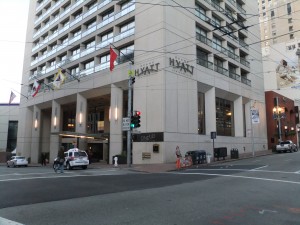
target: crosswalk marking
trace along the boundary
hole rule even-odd
[[[10,220],[6,219],[2,217],[0,217],[0,225],[25,225],[20,223]]]

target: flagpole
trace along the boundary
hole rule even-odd
[[[28,96],[26,96],[17,91],[13,89],[12,90],[16,92],[27,99],[28,101]]]

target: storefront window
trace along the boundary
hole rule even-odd
[[[225,99],[217,98],[216,99],[216,121],[217,135],[224,136],[234,136],[234,118],[233,111],[234,113],[233,106],[233,102]]]
[[[205,97],[204,93],[198,92],[198,134],[205,134]]]

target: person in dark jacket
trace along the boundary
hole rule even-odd
[[[59,158],[59,163],[60,165],[59,170],[60,168],[60,173],[63,173],[64,171],[64,162],[65,160],[64,149],[65,148],[61,147],[58,153],[57,157]]]

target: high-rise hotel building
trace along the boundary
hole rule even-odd
[[[87,151],[91,160],[111,162],[113,156],[126,152],[126,131],[123,131],[123,118],[128,116],[128,80],[130,74],[136,77],[133,86],[133,111],[138,109],[141,113],[141,127],[134,131],[132,146],[132,160],[133,164],[174,162],[176,145],[180,147],[182,154],[189,150],[206,150],[208,154],[213,152],[213,147],[227,147],[228,154],[232,148],[238,148],[240,152],[253,152],[265,149],[267,141],[266,134],[264,94],[258,16],[248,16],[258,14],[257,2],[241,0],[167,0],[141,1],[130,0],[40,0],[31,1],[27,37],[27,46],[25,51],[22,94],[30,97],[21,99],[17,149],[34,162],[38,162],[41,154],[49,154],[50,160],[54,158],[61,145],[66,149],[76,146]],[[60,68],[67,78],[60,89],[53,89],[53,78]],[[118,56],[114,70],[110,72],[110,46],[116,51]],[[42,84],[38,94],[34,98],[30,95],[34,80]],[[216,139],[211,140],[211,132],[216,132]],[[255,112],[253,118],[250,112]]]

